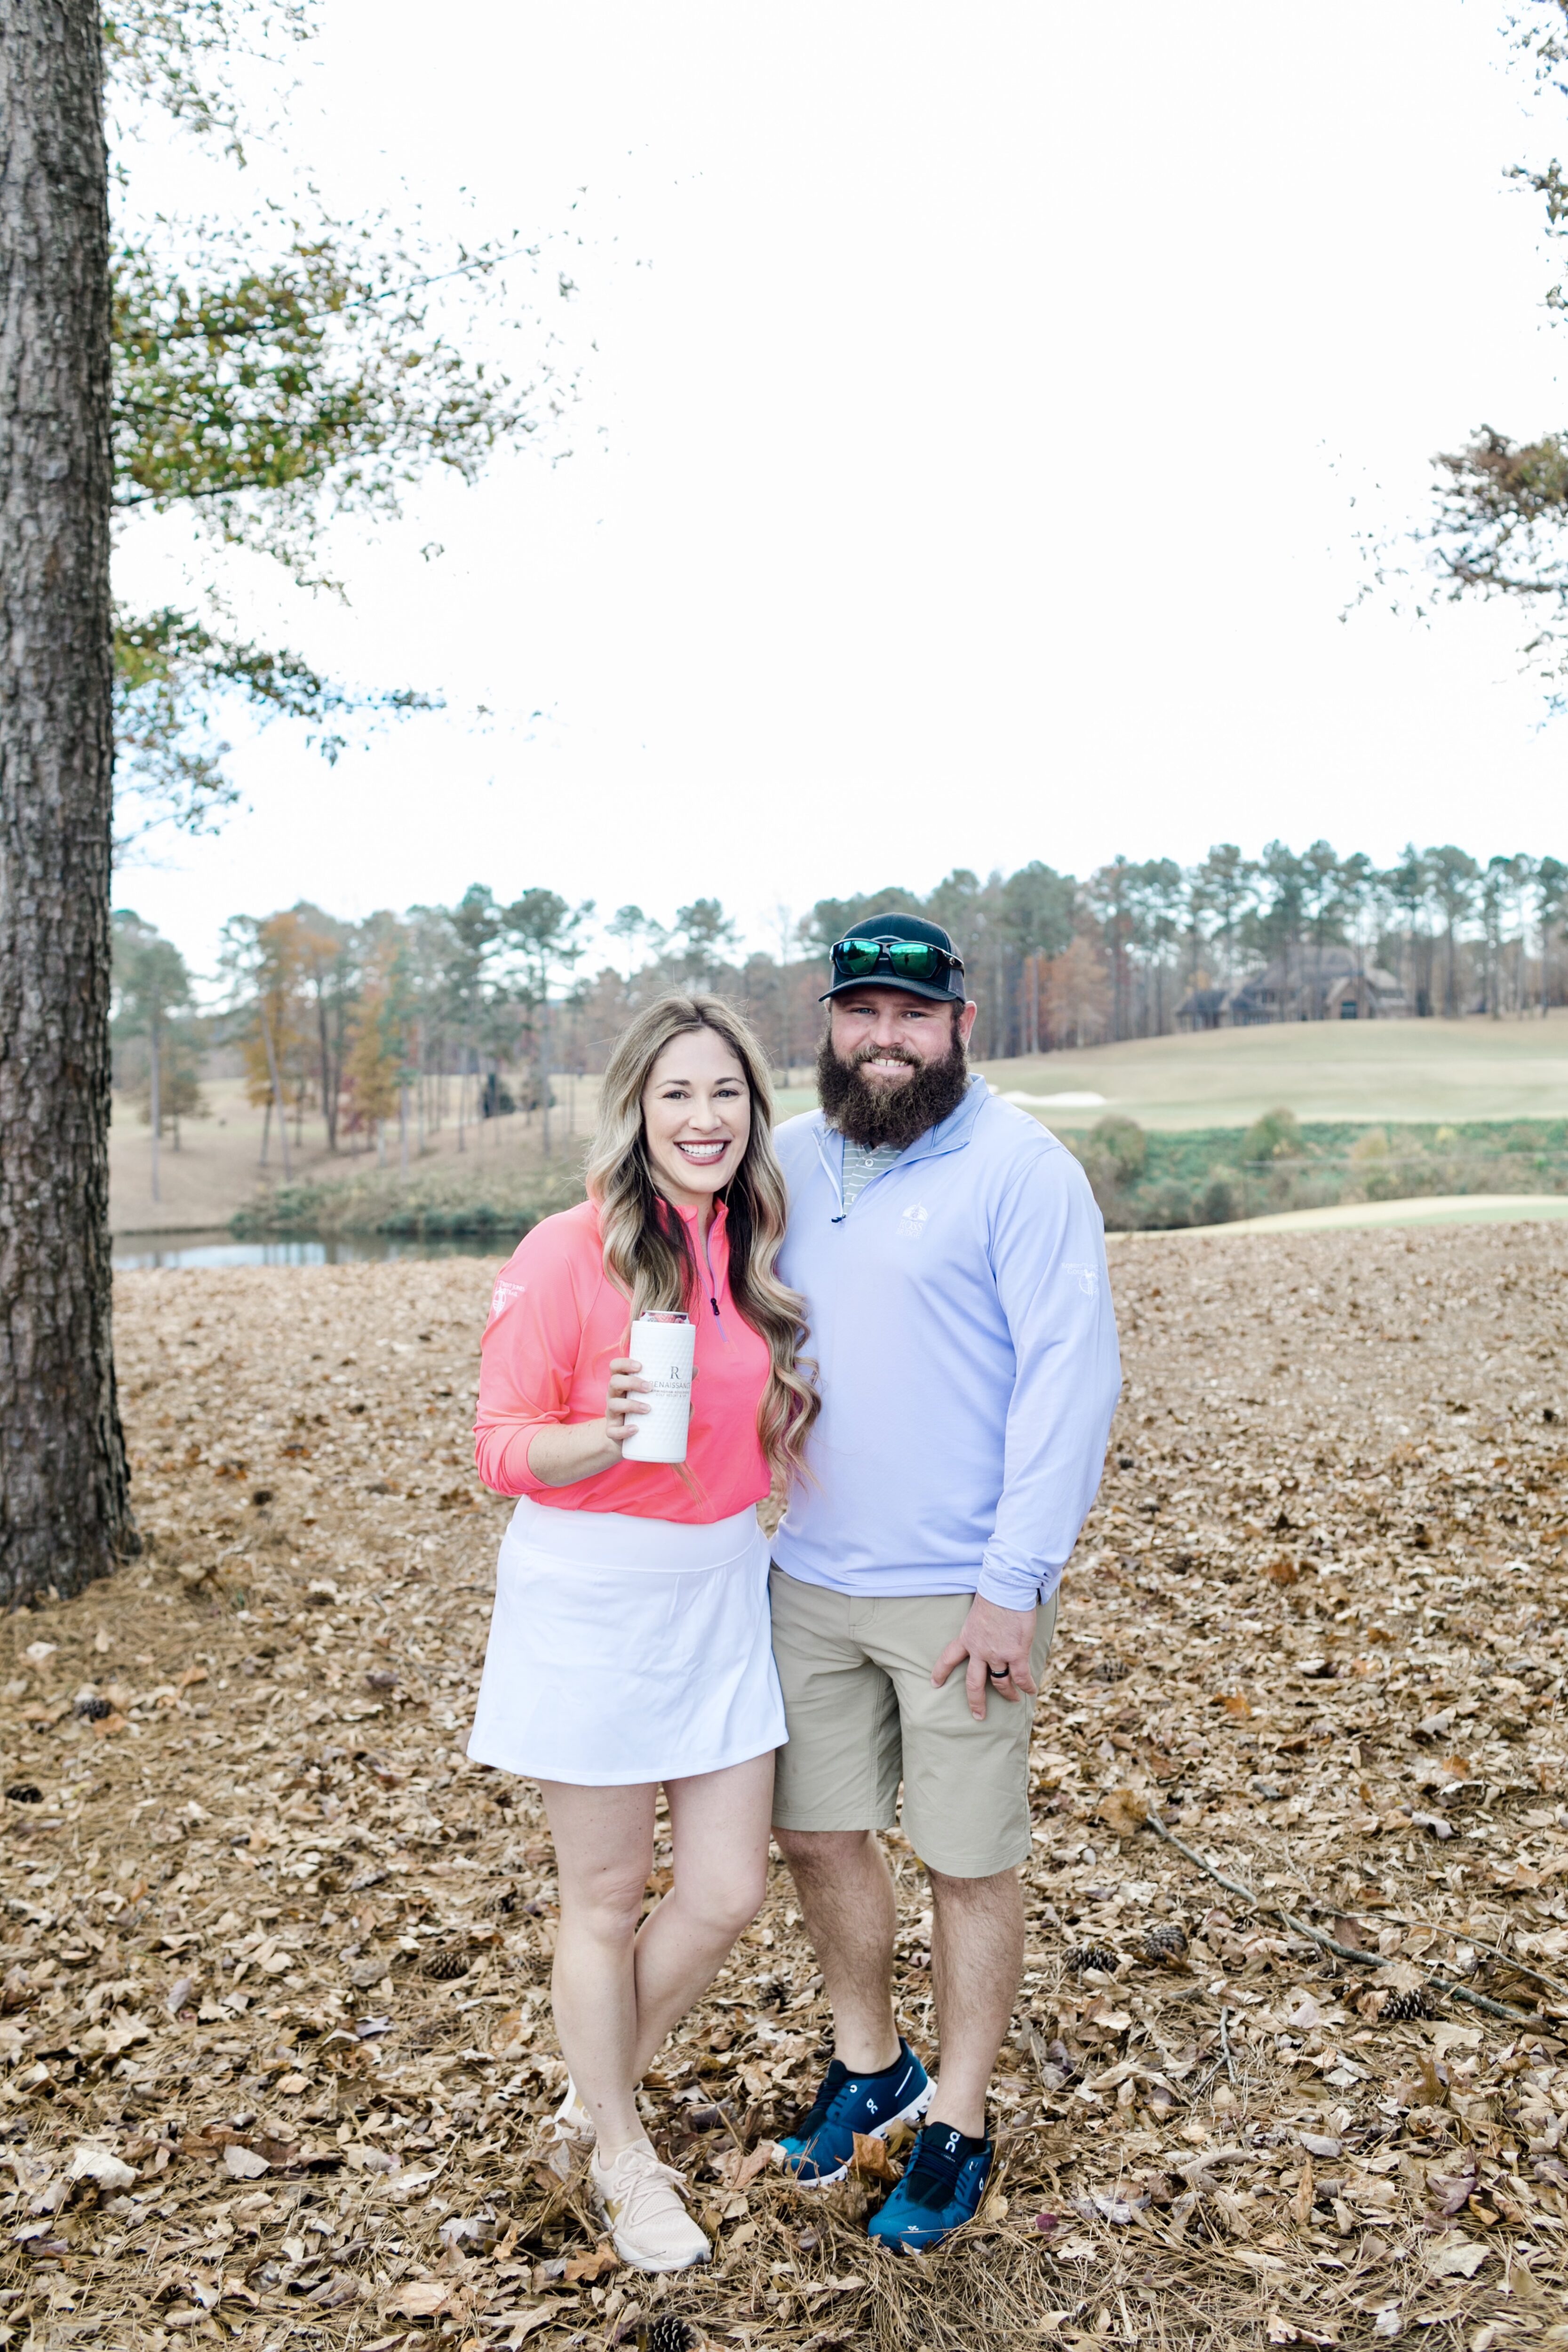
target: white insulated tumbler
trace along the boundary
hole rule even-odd
[[[640,1399],[649,1409],[640,1416],[633,1416],[634,1429],[621,1448],[623,1461],[675,1464],[686,1460],[696,1325],[687,1315],[656,1311],[636,1318],[631,1325],[628,1355],[640,1364],[647,1388]]]

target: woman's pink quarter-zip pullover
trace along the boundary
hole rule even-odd
[[[528,1468],[528,1449],[540,1428],[595,1420],[605,1411],[610,1363],[629,1351],[630,1303],[605,1273],[597,1209],[588,1202],[541,1222],[526,1235],[497,1279],[483,1339],[475,1435],[478,1474],[489,1488],[564,1510],[613,1512],[677,1522],[710,1525],[758,1502],[770,1492],[770,1480],[757,1430],[757,1411],[771,1365],[766,1341],[741,1318],[730,1293],[726,1209],[717,1202],[704,1249],[694,1212],[684,1212],[701,1292],[691,1309],[696,1321],[695,1370],[687,1461],[681,1465],[624,1462],[566,1486],[548,1486]]]

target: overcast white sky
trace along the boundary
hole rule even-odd
[[[1519,674],[1516,616],[1459,609],[1424,629],[1373,603],[1341,620],[1363,575],[1356,534],[1425,512],[1431,456],[1484,420],[1528,435],[1566,422],[1537,200],[1505,184],[1505,167],[1568,146],[1568,117],[1506,61],[1501,0],[1322,0],[1310,11],[1236,0],[972,0],[968,3],[473,0],[448,14],[403,0],[324,0],[324,30],[290,110],[289,156],[339,205],[416,195],[436,234],[537,233],[582,291],[545,305],[584,373],[560,458],[509,454],[474,491],[432,487],[395,528],[338,543],[352,605],[282,598],[254,562],[230,572],[239,615],[354,682],[439,688],[450,711],[394,727],[329,771],[281,726],[243,743],[234,761],[249,802],[216,841],[163,843],[117,890],[206,967],[224,918],[311,898],[344,914],[539,884],[668,917],[679,900],[717,893],[761,943],[820,895],[1038,858],[1080,874],[1116,853],[1197,857],[1213,841],[1329,838],[1386,860],[1406,838],[1564,852],[1565,722],[1544,727],[1542,688]],[[180,531],[127,542],[120,583],[132,596],[177,594]]]

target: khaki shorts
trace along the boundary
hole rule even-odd
[[[803,1832],[887,1829],[897,1820],[900,1782],[903,1783],[903,1832],[925,1864],[949,1876],[982,1878],[1021,1864],[1029,1855],[1028,1752],[1035,1702],[988,1696],[985,1718],[978,1723],[969,1713],[963,1664],[938,1689],[930,1679],[937,1657],[962,1629],[973,1596],[854,1597],[795,1580],[774,1566],[771,1578],[773,1644],[790,1736],[776,1758],[773,1826]],[[1040,1682],[1056,1625],[1055,1595],[1039,1609],[1031,1655],[1034,1679]]]

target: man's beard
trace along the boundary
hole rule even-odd
[[[828,1122],[841,1131],[850,1142],[868,1150],[887,1145],[901,1150],[954,1112],[966,1092],[969,1077],[964,1045],[955,1031],[949,1054],[936,1062],[922,1062],[901,1049],[866,1048],[847,1065],[834,1050],[830,1035],[824,1037],[818,1053],[816,1072],[820,1100]],[[861,1065],[869,1059],[892,1057],[907,1062],[915,1073],[907,1082],[889,1090],[874,1087],[861,1074]]]

